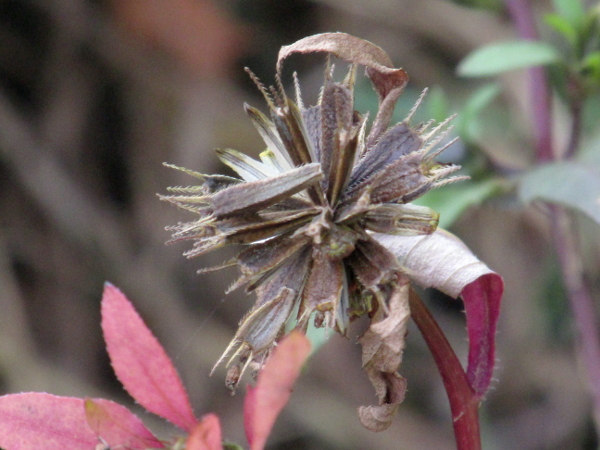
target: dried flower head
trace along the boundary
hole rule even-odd
[[[459,166],[439,164],[434,159],[446,146],[436,148],[449,129],[447,120],[435,126],[430,122],[413,126],[410,121],[423,95],[402,123],[389,126],[395,103],[409,79],[403,69],[394,69],[386,53],[372,43],[341,33],[327,33],[306,38],[281,50],[277,66],[276,87],[266,88],[250,73],[266,100],[270,110],[270,119],[255,108],[245,105],[245,109],[267,146],[258,161],[234,150],[216,150],[220,159],[240,175],[240,179],[219,175],[206,175],[172,166],[200,179],[200,186],[170,188],[174,195],[160,197],[197,214],[197,220],[175,225],[171,242],[190,239],[195,242],[186,255],[191,258],[229,244],[243,244],[242,249],[235,259],[221,266],[237,265],[243,275],[230,289],[245,285],[247,292],[255,291],[257,298],[254,307],[242,320],[233,340],[217,364],[235,350],[229,361],[227,384],[233,388],[248,365],[260,368],[269,352],[284,333],[284,327],[293,311],[297,311],[297,328],[305,330],[310,320],[345,335],[351,320],[368,314],[374,323],[394,322],[391,327],[401,340],[393,351],[396,360],[376,363],[378,372],[394,373],[399,385],[404,381],[395,372],[400,362],[408,310],[406,296],[408,279],[394,255],[372,237],[370,232],[398,235],[430,234],[437,228],[438,214],[428,208],[411,204],[414,199],[432,189],[460,178],[443,178],[457,170]],[[281,66],[284,59],[294,52],[326,52],[351,63],[349,73],[341,83],[333,80],[333,69],[328,63],[323,87],[317,106],[303,107],[296,79],[296,103],[287,96],[281,80]],[[371,127],[367,131],[367,118],[353,109],[353,92],[357,65],[363,65],[379,97],[380,107]],[[373,327],[360,339],[365,349],[366,369],[386,337]],[[398,396],[403,395],[403,388],[397,388]]]

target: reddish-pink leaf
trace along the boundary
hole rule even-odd
[[[190,434],[186,443],[186,450],[222,450],[223,446],[222,441],[222,436],[220,422],[218,418],[215,414],[207,414],[202,419],[195,427]]]
[[[162,443],[147,429],[139,418],[123,406],[108,400],[100,399],[88,399],[85,399],[85,415],[88,424],[92,430],[104,443],[112,448],[117,448],[120,446],[124,448],[131,449],[163,448]]]
[[[110,283],[106,282],[102,302],[102,327],[112,365],[118,378],[132,397],[149,411],[158,415],[189,432],[195,427],[197,420],[194,415],[186,392],[173,364],[158,341],[147,327],[132,305],[122,293]]]
[[[495,340],[496,326],[500,311],[500,305],[503,292],[503,279],[495,273],[489,273],[479,277],[465,286],[461,293],[465,306],[469,339],[469,350],[467,374],[467,378],[476,395],[483,397],[491,383],[495,361]]]
[[[70,397],[61,397],[45,393],[22,393],[7,395],[0,397],[0,447],[9,450],[62,450],[66,449],[75,450],[91,450],[100,442],[95,434],[86,422],[83,399]]]
[[[302,333],[295,331],[281,341],[267,361],[260,373],[255,388],[248,386],[244,407],[244,421],[246,434],[251,450],[258,450],[263,449],[268,437],[277,417],[289,399],[294,384],[300,372],[302,366],[310,351],[310,342]]]
[[[472,389],[478,397],[483,397],[491,382],[495,360],[495,335],[503,289],[503,279],[491,270],[473,254],[461,240],[447,231],[438,229],[434,234],[423,236],[403,237],[379,234],[372,234],[380,243],[394,253],[411,278],[424,287],[434,287],[453,297],[462,296],[465,306],[469,339],[469,352],[467,372],[467,378]]]

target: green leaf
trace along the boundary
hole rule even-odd
[[[491,83],[483,86],[473,93],[467,101],[462,109],[459,113],[455,124],[457,132],[461,137],[467,141],[471,141],[474,140],[476,132],[474,130],[476,126],[474,124],[484,108],[487,107],[500,92],[500,86],[496,83]]]
[[[577,160],[581,163],[598,167],[600,167],[600,134],[597,129],[596,132],[591,136],[587,137],[580,147],[577,156]],[[594,117],[596,114],[594,112]]]
[[[548,14],[544,16],[544,22],[553,29],[560,34],[564,36],[567,41],[574,46],[577,41],[577,31],[575,27],[565,18],[557,14]]]
[[[582,62],[580,72],[593,84],[598,84],[600,81],[600,51],[596,51],[587,55]]]
[[[534,41],[518,40],[492,44],[479,48],[467,56],[459,65],[457,71],[459,75],[467,77],[478,77],[489,76],[512,70],[535,66],[546,65],[558,62],[560,59],[560,55],[554,47],[547,43],[540,41]]]
[[[563,205],[582,212],[600,224],[600,166],[572,161],[562,162],[551,163],[532,170],[520,180],[519,189],[519,195],[522,201],[526,203],[536,200],[542,200]]]
[[[575,27],[578,27],[582,22],[585,16],[585,11],[582,4],[580,0],[553,0],[554,8],[560,16],[564,17],[569,23]]]
[[[440,214],[439,228],[447,229],[461,216],[468,207],[480,204],[485,200],[497,193],[501,188],[499,180],[495,179],[490,179],[480,182],[465,182],[448,186],[438,189],[433,190],[418,199],[413,203],[424,206],[427,206]]]
[[[428,114],[426,114],[437,122],[441,122],[446,119],[449,115],[449,106],[447,97],[441,87],[435,85],[429,92],[426,98],[426,102]]]

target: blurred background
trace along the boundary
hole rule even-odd
[[[482,10],[443,0],[27,0],[0,0],[0,392],[44,391],[62,395],[106,397],[136,408],[114,377],[101,336],[99,306],[104,280],[113,282],[128,296],[169,353],[183,378],[197,413],[216,412],[221,418],[226,439],[244,445],[242,414],[243,388],[233,397],[224,386],[222,369],[209,379],[209,371],[232,337],[238,322],[254,300],[239,292],[223,295],[236,276],[234,269],[198,276],[196,270],[228,259],[228,251],[189,261],[180,255],[189,244],[164,245],[170,234],[163,228],[192,217],[157,198],[168,186],[193,184],[186,175],[161,166],[164,161],[205,173],[229,173],[218,161],[212,149],[227,146],[256,156],[264,147],[242,107],[244,101],[265,110],[262,99],[242,68],[247,65],[267,84],[272,82],[278,48],[310,34],[328,31],[343,31],[372,41],[386,50],[395,64],[408,72],[412,80],[397,109],[400,120],[426,85],[433,89],[421,112],[425,115],[460,112],[485,82],[455,76],[457,62],[481,44],[515,37],[512,24],[502,6],[490,0]],[[481,412],[484,449],[590,449],[598,448],[585,381],[575,356],[576,339],[542,210],[521,205],[511,193],[510,187],[470,197],[446,224],[484,261],[505,278],[506,288],[498,334],[496,379]],[[356,331],[347,340],[334,335],[309,362],[269,441],[271,449],[450,449],[455,447],[449,408],[442,382],[418,330],[411,326],[401,374],[408,379],[408,395],[390,429],[377,435],[362,428],[355,413],[358,406],[375,403],[376,397],[361,364]],[[459,122],[469,136],[449,151],[447,157],[463,164],[476,182],[497,177],[509,180],[533,162],[526,77],[522,71],[502,76],[494,102],[469,123]],[[466,333],[462,303],[428,291],[427,301],[463,361],[466,355]],[[309,105],[315,103],[322,80],[324,58],[293,56],[285,65],[297,71]],[[587,232],[585,268],[599,292],[597,226],[578,216],[578,226]],[[357,110],[371,109],[377,100],[364,80],[357,86]],[[568,119],[558,104],[556,142],[565,143]],[[173,432],[164,422],[137,411],[164,438]],[[550,2],[534,1],[536,11],[548,11]]]

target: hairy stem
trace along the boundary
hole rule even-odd
[[[429,347],[442,378],[449,400],[453,421],[454,432],[458,450],[480,450],[481,446],[478,410],[481,399],[474,392],[468,383],[467,376],[453,350],[439,326],[416,292],[411,288],[409,299],[411,315]]]

